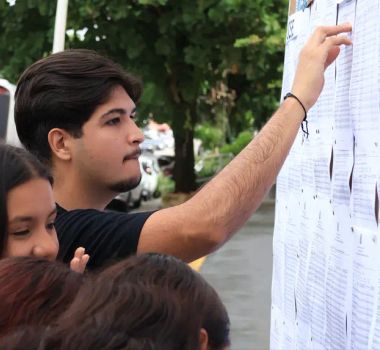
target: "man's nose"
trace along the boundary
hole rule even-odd
[[[59,248],[58,241],[56,235],[46,231],[38,235],[39,237],[38,241],[36,241],[34,246],[33,249],[33,256],[46,259],[49,260],[55,260],[57,256],[58,252],[58,246]]]
[[[143,142],[144,140],[144,135],[141,129],[137,126],[135,122],[134,121],[130,124],[128,132],[129,136],[129,140],[128,140],[130,143],[139,144]]]

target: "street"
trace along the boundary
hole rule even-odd
[[[214,286],[226,306],[230,316],[231,324],[231,350],[256,350],[269,349],[270,313],[272,264],[272,243],[274,212],[274,204],[270,202],[263,204],[259,210],[254,214],[240,231],[227,243],[215,253],[207,257],[200,271],[210,284]]]

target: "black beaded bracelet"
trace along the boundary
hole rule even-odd
[[[290,97],[291,97],[297,100],[301,106],[304,111],[305,115],[301,124],[301,127],[303,132],[306,136],[306,138],[308,137],[309,133],[308,128],[307,113],[306,109],[300,99],[296,96],[290,92],[284,96],[284,100],[285,100]],[[305,129],[304,126],[304,122],[305,124]]]

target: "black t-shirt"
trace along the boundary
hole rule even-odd
[[[128,256],[136,252],[139,239],[142,228],[147,219],[154,212],[147,212],[131,214],[127,213],[105,212],[93,209],[80,209],[68,211],[57,205],[57,218],[55,224],[60,246],[58,258],[66,263],[70,262],[74,255],[75,250],[79,247],[84,247],[86,252],[91,256],[86,268],[97,268],[103,266],[106,261],[120,259]]]

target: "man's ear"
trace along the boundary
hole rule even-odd
[[[207,350],[208,348],[208,335],[207,331],[203,328],[201,328],[200,333],[199,339],[200,341],[200,350]]]
[[[48,136],[48,142],[51,149],[52,154],[59,159],[64,160],[70,160],[72,155],[71,150],[71,142],[73,138],[68,132],[62,129],[58,128],[54,128],[49,131]]]

